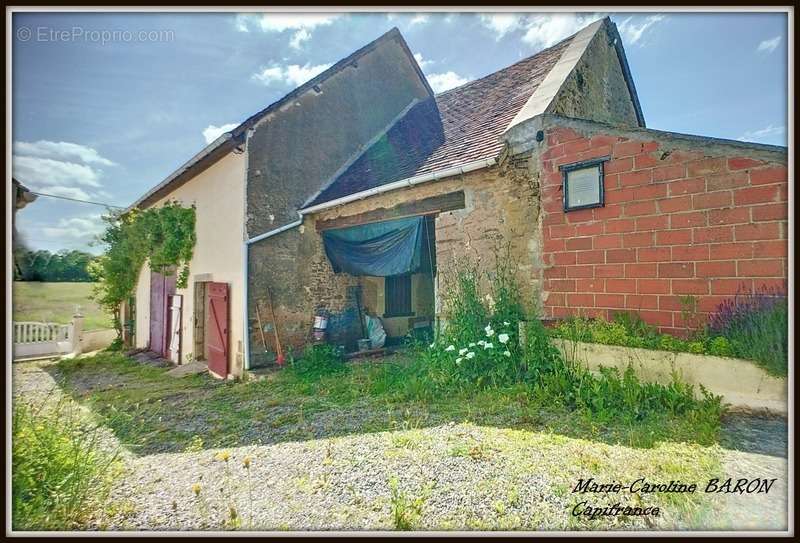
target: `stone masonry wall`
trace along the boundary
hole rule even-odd
[[[614,36],[610,35],[608,26],[604,26],[594,37],[583,56],[562,86],[549,110],[553,113],[568,117],[592,120],[617,125],[638,126],[634,103],[627,85],[616,49],[612,43]]]
[[[544,147],[541,151],[543,229],[544,287],[542,294],[547,317],[577,315],[612,317],[614,311],[636,311],[646,321],[664,331],[679,334],[701,322],[724,300],[739,292],[762,288],[786,288],[788,248],[788,185],[785,149],[673,135],[645,130],[627,134],[594,123],[568,122],[545,127]],[[605,165],[605,207],[567,212],[563,210],[563,181],[558,166],[609,155],[610,159]],[[695,301],[698,321],[686,322],[684,310]]]
[[[436,290],[440,295],[446,292],[449,273],[459,259],[464,258],[477,263],[485,272],[494,269],[495,248],[509,242],[511,255],[516,265],[518,279],[522,287],[525,301],[532,305],[538,298],[542,265],[540,255],[538,220],[538,179],[531,171],[533,163],[530,153],[502,160],[500,165],[435,182],[426,183],[413,187],[390,192],[321,212],[315,217],[318,221],[348,216],[461,190],[465,191],[465,208],[438,214],[435,223],[437,278]],[[437,302],[437,316],[444,309]]]
[[[527,155],[503,161],[502,165],[439,181],[398,190],[347,204],[306,217],[303,226],[251,245],[250,272],[250,322],[251,356],[255,361],[263,350],[255,316],[254,301],[259,299],[262,318],[267,314],[266,287],[271,289],[283,344],[299,348],[306,342],[315,310],[323,307],[331,313],[330,329],[333,343],[353,343],[358,324],[352,290],[361,280],[346,274],[334,274],[325,253],[320,234],[316,230],[315,221],[353,215],[460,190],[465,192],[465,209],[441,213],[436,220],[437,291],[446,291],[446,272],[459,257],[471,258],[487,270],[494,265],[494,249],[498,241],[509,240],[526,300],[534,304],[540,286],[541,268],[538,222],[538,180],[530,175],[533,160]],[[270,350],[273,343],[272,332],[267,332],[266,339]]]

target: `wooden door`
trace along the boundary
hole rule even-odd
[[[210,371],[221,377],[227,377],[228,373],[229,342],[228,331],[228,285],[224,283],[215,283],[211,282],[206,285],[207,305],[207,317],[205,330],[206,348],[208,356],[208,366]]]
[[[168,346],[169,358],[173,363],[177,365],[181,363],[181,343],[182,303],[182,295],[173,295],[169,297],[169,342]]]
[[[175,294],[176,282],[176,278],[174,274],[170,275],[165,275],[151,270],[150,301],[150,331],[149,350],[165,357],[169,357],[168,324],[168,306],[169,296]]]

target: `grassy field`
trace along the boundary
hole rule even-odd
[[[91,330],[113,328],[111,316],[103,312],[101,308],[90,298],[92,283],[54,283],[32,282],[14,282],[13,287],[13,321],[51,322],[68,324],[78,305],[85,318],[84,323],[84,329]]]

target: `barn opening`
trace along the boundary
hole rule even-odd
[[[363,328],[358,322],[352,327],[355,338],[346,342],[346,348],[351,351],[358,347],[357,339],[370,338],[372,348],[402,344],[410,339],[428,340],[432,337],[435,314],[435,286],[436,270],[434,213],[381,221],[374,221],[343,228],[334,228],[322,231],[322,236],[326,253],[335,273],[345,273],[358,278],[358,287],[353,298],[356,308],[355,315],[364,322]]]

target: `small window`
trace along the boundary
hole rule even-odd
[[[411,295],[411,274],[391,276],[385,278],[385,317],[409,316],[413,315]]]
[[[604,184],[603,165],[608,159],[607,157],[573,164],[560,166],[563,177],[564,212],[604,206]]]

